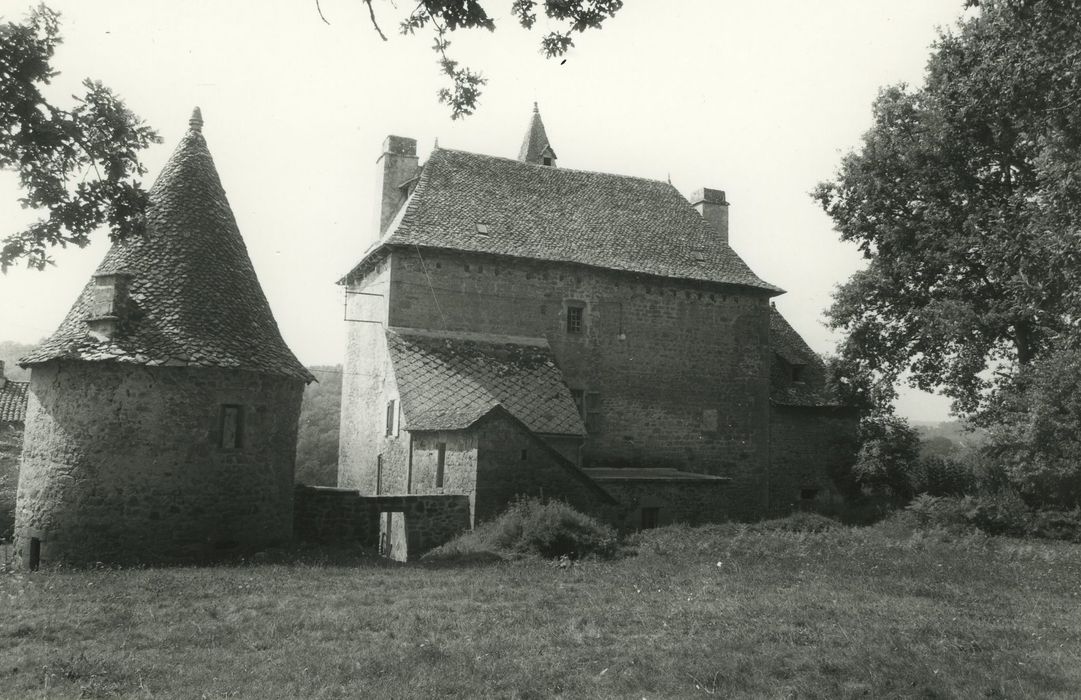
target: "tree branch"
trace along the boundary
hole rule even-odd
[[[377,22],[371,0],[364,0],[364,3],[368,6],[371,23],[376,31],[384,42],[389,41],[382,31]]]
[[[323,22],[329,26],[330,24],[322,12],[320,4],[320,0],[315,0],[317,11],[319,15]]]

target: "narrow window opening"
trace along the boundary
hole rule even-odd
[[[652,529],[657,527],[659,522],[659,507],[643,507],[641,510],[641,529]]]
[[[804,366],[799,364],[795,365],[792,365],[791,370],[792,382],[801,382],[804,368]]]
[[[223,405],[221,411],[220,440],[220,447],[224,449],[239,449],[242,445],[243,441],[242,407],[238,405]]]
[[[585,394],[584,390],[578,389],[571,389],[571,395],[580,416],[584,421],[586,416],[585,409]]]
[[[521,452],[521,460],[523,461],[527,461],[528,459],[528,450],[526,449],[522,449]]]
[[[386,435],[391,436],[396,434],[395,427],[396,419],[395,421],[396,413],[396,400],[391,399],[387,404],[386,415]]]
[[[438,489],[444,487],[445,471],[446,449],[446,443],[440,442],[442,443],[438,443],[438,451],[436,475],[436,481],[435,485]]]
[[[579,334],[583,332],[584,322],[584,307],[580,305],[568,305],[567,309],[566,326],[567,333]]]
[[[379,454],[377,457],[376,489],[376,495],[380,495],[383,490],[383,470],[384,466],[383,461],[383,455]]]

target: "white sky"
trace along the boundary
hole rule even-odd
[[[821,322],[833,288],[861,265],[855,247],[839,242],[830,220],[807,195],[818,181],[828,178],[870,124],[870,107],[879,87],[901,81],[919,85],[937,26],[950,26],[961,13],[962,0],[824,0],[813,3],[797,0],[633,0],[600,31],[581,36],[564,64],[539,55],[540,31],[526,33],[508,17],[496,17],[498,30],[453,36],[452,57],[483,72],[489,82],[476,115],[455,123],[434,95],[442,85],[428,34],[410,38],[395,33],[402,12],[388,2],[374,2],[389,43],[378,40],[361,0],[320,0],[330,27],[318,17],[314,0],[49,1],[62,15],[63,42],[53,65],[62,72],[49,95],[63,102],[85,76],[100,79],[165,138],[145,154],[148,188],[185,130],[192,106],[202,107],[207,140],[258,274],[285,338],[304,364],[333,364],[342,361],[345,334],[338,277],[358,258],[370,236],[374,165],[386,134],[417,137],[423,157],[433,144],[514,158],[536,99],[561,166],[670,180],[685,195],[703,185],[728,192],[732,245],[761,277],[789,291],[776,303],[815,351],[831,352],[837,339]],[[0,340],[35,341],[52,333],[108,248],[105,235],[88,248],[56,251],[57,266],[42,273],[16,268],[0,278]],[[0,172],[0,236],[33,217],[19,208],[15,176]],[[944,420],[949,406],[943,398],[905,391],[898,412],[916,420]],[[20,18],[32,3],[0,0],[4,20]],[[511,0],[487,0],[489,7],[506,13]]]

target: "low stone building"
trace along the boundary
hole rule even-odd
[[[313,379],[284,343],[258,281],[203,136],[201,115],[196,109],[187,132],[150,191],[146,236],[114,244],[56,332],[19,364],[32,369],[16,518],[16,549],[24,563],[165,562],[212,556],[237,549],[262,547],[292,539],[293,476],[298,414],[304,385]]]
[[[515,450],[536,454],[524,434],[511,435],[494,478],[480,468],[481,417],[496,406],[587,478],[576,482],[584,497],[599,485],[623,504],[623,524],[639,526],[681,519],[698,521],[757,517],[828,496],[830,464],[855,458],[843,437],[855,429],[855,413],[829,403],[818,361],[802,342],[796,354],[773,330],[776,313],[768,301],[783,291],[756,276],[728,243],[728,203],[723,191],[702,187],[688,201],[668,182],[557,167],[556,151],[535,108],[517,160],[436,147],[421,165],[413,138],[388,136],[378,163],[377,215],[370,245],[344,279],[349,330],[343,389],[338,484],[367,493],[419,493],[435,488],[471,495],[475,521],[499,510],[516,494],[538,492],[530,473],[557,473],[541,467],[513,469]],[[414,361],[439,371],[410,390]],[[494,507],[482,498],[489,477],[500,482]],[[481,375],[483,370],[520,388],[513,391]],[[459,413],[462,392],[477,400]]]
[[[21,452],[28,392],[28,382],[14,381],[7,379],[5,372],[5,363],[0,360],[0,542],[11,537],[13,530],[16,493],[19,469],[19,456]]]

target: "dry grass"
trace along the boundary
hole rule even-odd
[[[1081,690],[1081,545],[891,532],[888,526],[807,533],[759,527],[718,526],[659,529],[633,543],[638,555],[610,561],[583,561],[565,570],[536,559],[484,565],[394,565],[360,557],[332,563],[271,563],[211,568],[77,571],[0,575],[0,694],[6,697],[478,697],[1077,697]]]

